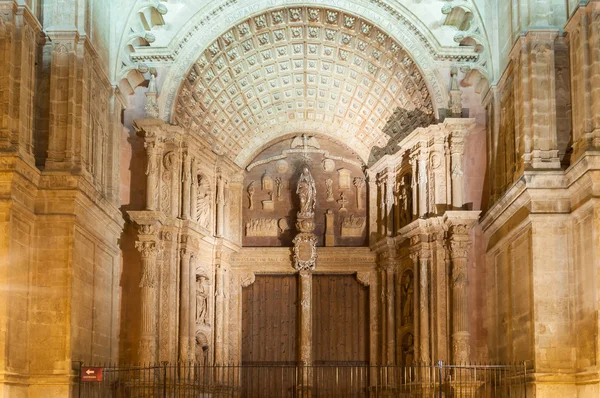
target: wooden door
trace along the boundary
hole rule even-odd
[[[244,365],[242,377],[243,397],[280,397],[293,396],[296,382],[296,374],[295,367],[297,359],[298,326],[297,295],[297,277],[293,275],[257,275],[254,283],[242,290],[242,365]]]
[[[361,396],[366,393],[368,385],[368,376],[367,367],[369,360],[369,298],[368,289],[360,284],[353,275],[317,275],[313,275],[313,355],[315,366],[313,377],[313,385],[315,395],[320,397],[347,396]]]

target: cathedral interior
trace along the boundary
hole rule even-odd
[[[600,397],[600,4],[597,0],[0,0],[0,397],[81,397],[82,365],[193,364],[194,380],[218,367],[365,366],[371,369],[404,369],[404,376],[385,381],[386,395],[372,395],[375,371],[368,373],[364,396],[397,396],[417,365],[497,364],[523,366],[524,397]],[[471,374],[462,384],[445,377],[444,397],[481,397],[483,382]],[[297,397],[311,397],[319,381],[311,375],[290,381]],[[279,396],[261,391],[230,396]]]

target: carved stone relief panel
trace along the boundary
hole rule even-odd
[[[308,167],[316,185],[316,193],[314,213],[315,231],[318,246],[325,246],[326,214],[330,209],[329,218],[334,221],[330,231],[330,243],[334,241],[336,246],[360,246],[365,244],[366,234],[367,185],[364,181],[363,165],[358,156],[338,142],[324,138],[299,134],[292,138],[275,143],[260,154],[248,165],[244,183],[243,223],[244,227],[243,246],[292,246],[292,241],[298,232],[296,226],[297,214],[300,209],[300,198],[296,192],[298,180],[304,167]]]

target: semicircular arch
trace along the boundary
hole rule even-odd
[[[438,73],[414,61],[410,53],[378,25],[353,13],[312,6],[283,7],[257,13],[229,27],[205,47],[182,80],[176,96],[167,88],[173,79],[167,79],[161,98],[170,98],[176,108],[171,120],[201,133],[217,153],[228,154],[239,165],[243,165],[262,143],[283,134],[301,130],[316,132],[349,142],[366,162],[373,146],[384,147],[391,136],[385,127],[398,109],[405,110],[402,117],[410,119],[408,125],[429,124],[433,119],[440,102],[447,101],[441,94],[444,90],[432,90],[432,79],[427,79],[426,73]]]

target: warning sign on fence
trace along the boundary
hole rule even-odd
[[[84,382],[101,382],[102,380],[102,372],[103,368],[97,367],[82,367],[81,370],[81,381]]]

